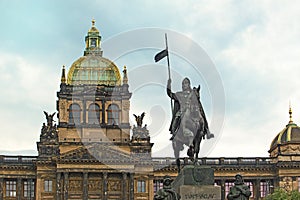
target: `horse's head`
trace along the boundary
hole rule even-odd
[[[193,91],[195,94],[198,100],[200,99],[200,86],[199,84],[197,88],[195,87],[193,87]]]
[[[200,111],[200,98],[199,100],[200,96],[199,94],[200,88],[200,84],[197,89],[195,86],[192,90],[192,94],[190,100],[190,112],[192,116],[192,117],[196,117],[197,118],[201,116]]]

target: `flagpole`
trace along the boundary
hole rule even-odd
[[[168,71],[169,80],[171,80],[170,64],[169,57],[168,46],[167,37],[167,33],[165,33],[165,41],[166,45],[167,57]],[[173,106],[172,99],[170,99],[171,109],[172,113],[172,117],[174,115],[174,111]]]
[[[169,79],[171,79],[170,66],[169,55],[168,48],[167,37],[167,33],[165,33],[165,37],[166,47],[167,53],[167,57],[168,71]]]

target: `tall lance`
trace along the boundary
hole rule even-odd
[[[167,56],[168,72],[169,80],[171,80],[170,64],[169,58],[168,47],[167,37],[167,33],[165,33],[165,37],[166,49],[163,50],[155,55],[154,59],[156,63],[157,62],[160,61],[162,59]],[[173,107],[172,98],[170,101],[171,105],[172,115],[174,114]]]

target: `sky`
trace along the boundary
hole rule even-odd
[[[68,70],[72,63],[82,55],[85,47],[84,39],[94,17],[102,38],[102,47],[105,57],[116,63],[121,71],[126,64],[128,71],[129,89],[132,93],[130,118],[132,126],[135,122],[132,114],[147,113],[144,120],[150,131],[151,141],[155,143],[152,150],[154,156],[173,156],[169,138],[168,128],[171,118],[170,102],[165,90],[168,77],[166,59],[154,64],[153,58],[156,53],[165,48],[164,33],[168,33],[168,42],[170,53],[172,91],[179,91],[183,77],[190,77],[193,86],[201,85],[201,100],[209,122],[211,131],[216,135],[214,139],[204,141],[200,154],[209,157],[267,157],[269,148],[273,139],[285,126],[289,120],[288,108],[291,103],[294,123],[300,123],[300,81],[298,77],[300,73],[300,1],[292,0],[283,2],[279,0],[197,0],[125,1],[84,0],[47,1],[29,0],[25,1],[9,0],[0,0],[0,45],[0,85],[1,89],[0,108],[1,131],[0,138],[0,154],[36,154],[36,143],[39,139],[40,130],[45,119],[43,111],[56,112],[56,93],[59,89],[61,70],[64,64]]]

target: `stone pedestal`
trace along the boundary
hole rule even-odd
[[[221,186],[214,186],[214,170],[208,166],[186,165],[182,170],[173,183],[173,187],[176,191],[181,197],[181,200],[221,200]]]

